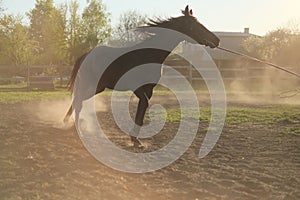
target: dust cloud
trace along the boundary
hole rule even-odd
[[[296,77],[280,70],[265,66],[252,68],[244,65],[241,71],[234,71],[229,74],[223,75],[223,80],[225,85],[228,103],[243,103],[255,105],[259,105],[266,104],[264,105],[277,104],[287,104],[300,105],[300,80]],[[44,100],[29,103],[32,105],[26,105],[25,110],[37,119],[37,123],[49,124],[53,127],[61,129],[69,128],[74,125],[72,118],[68,124],[64,123],[63,120],[71,104],[71,97],[62,99]],[[108,101],[102,95],[96,95],[95,100],[95,106],[96,112],[105,112],[111,109]],[[243,66],[243,63],[239,63],[238,66]],[[297,74],[300,72],[298,68]],[[226,77],[230,77],[230,79],[226,79]],[[202,95],[201,98],[203,100]]]
[[[63,120],[68,110],[71,105],[71,97],[68,98],[51,100],[44,100],[32,103],[31,104],[30,106],[26,105],[24,109],[34,117],[37,119],[36,122],[39,123],[51,125],[52,127],[62,129],[67,129],[74,125],[73,123],[73,119],[71,117],[68,123],[65,123]],[[108,109],[102,97],[98,95],[98,96],[95,97],[95,111],[98,112],[104,112]]]
[[[244,66],[239,72],[238,70],[226,76],[231,76],[230,80],[226,80],[223,75],[226,91],[228,96],[228,100],[231,102],[243,103],[262,104],[300,104],[300,79],[295,76],[274,68],[268,66],[264,66],[252,67]],[[238,66],[243,66],[243,63],[239,63]]]

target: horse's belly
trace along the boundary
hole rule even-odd
[[[145,64],[147,65],[142,65],[134,68],[129,71],[126,73],[115,82],[117,83],[111,84],[110,89],[112,89],[120,91],[125,91],[129,90],[134,91],[138,88],[144,85],[151,84],[157,84],[159,81],[161,77],[161,65],[159,64]]]

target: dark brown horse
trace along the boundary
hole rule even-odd
[[[148,30],[154,33],[151,38],[140,43],[130,47],[116,48],[104,46],[100,46],[85,54],[78,59],[75,63],[71,77],[70,84],[72,91],[74,87],[74,96],[73,103],[66,115],[65,120],[68,120],[74,109],[75,111],[75,124],[82,107],[82,102],[103,91],[107,88],[120,91],[132,90],[139,99],[138,107],[135,118],[135,126],[131,135],[131,139],[135,145],[141,145],[137,138],[140,128],[143,124],[144,117],[148,104],[149,99],[152,97],[153,89],[156,85],[161,75],[162,64],[171,52],[180,42],[185,40],[214,48],[218,46],[220,41],[219,38],[202,25],[193,15],[192,9],[191,11],[188,6],[183,11],[183,16],[181,16],[162,21],[152,21],[146,25],[148,26],[137,28],[141,31]],[[117,86],[118,81],[129,71],[138,66],[144,65],[150,63],[154,63],[153,67],[148,68],[144,72],[139,74],[131,79],[142,81],[151,75],[154,79],[148,83],[143,84],[138,87],[131,87],[126,82],[121,85]],[[157,28],[171,30],[182,34],[177,37],[173,37],[168,34],[163,34],[159,31],[151,30]],[[95,78],[98,84],[94,90],[89,90],[90,86],[87,80]],[[150,48],[158,44],[166,46],[166,49]],[[114,59],[110,60],[110,54],[118,54],[122,55]],[[103,70],[103,64],[107,66]],[[96,75],[100,73],[100,77]],[[147,48],[143,47],[151,46]]]

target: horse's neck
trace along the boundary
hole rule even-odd
[[[138,44],[139,48],[150,48],[157,49],[158,52],[160,52],[159,55],[163,61],[164,61],[169,54],[175,49],[182,40],[183,39],[181,39],[177,37],[171,37],[167,35],[162,34],[160,35],[156,35],[151,38],[152,39],[147,40],[142,43]]]
[[[153,36],[152,41],[149,40],[150,43],[159,47],[163,47],[163,48],[168,50],[171,51],[176,47],[177,47],[180,42],[182,41],[182,39],[177,37],[173,37],[165,34],[160,34],[162,35],[157,35]]]

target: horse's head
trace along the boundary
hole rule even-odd
[[[210,31],[196,19],[197,18],[193,16],[193,11],[189,9],[189,6],[186,6],[185,10],[182,11],[183,14],[184,15],[176,18],[172,18],[170,21],[172,22],[170,28],[171,28],[184,34],[188,36],[198,43],[213,48],[219,46],[220,40],[215,34]],[[195,42],[187,40],[190,42],[195,43]]]
[[[220,40],[215,34],[210,31],[197,20],[193,15],[193,11],[189,9],[189,6],[186,6],[185,10],[182,11],[183,15],[175,18],[171,18],[167,20],[157,20],[159,21],[150,20],[147,27],[159,27],[174,30],[183,34],[189,37],[185,37],[181,39],[183,40],[187,40],[188,42],[195,43],[195,42],[209,47],[214,48],[219,46]]]

